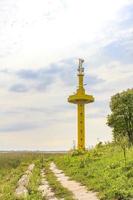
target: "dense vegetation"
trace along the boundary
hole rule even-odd
[[[56,164],[57,164],[59,168],[63,169],[67,175],[87,186],[88,189],[93,190],[98,192],[99,194],[100,199],[105,200],[129,200],[133,199],[133,148],[128,149],[127,152],[127,161],[126,166],[125,166],[123,154],[120,147],[113,144],[103,145],[101,143],[98,145],[93,149],[85,153],[79,152],[76,151],[71,153],[68,155],[61,156],[56,157]]]
[[[113,133],[114,139],[115,141],[119,140],[119,138],[123,137],[127,137],[129,144],[133,145],[133,89],[129,89],[126,91],[124,91],[120,93],[115,94],[111,99],[110,106],[112,112],[109,116],[108,114],[108,122],[107,122],[109,126],[113,128]]]

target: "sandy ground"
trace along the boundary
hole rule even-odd
[[[54,192],[52,192],[52,190],[49,185],[48,182],[45,177],[45,173],[44,168],[42,171],[41,169],[41,174],[42,180],[41,178],[41,183],[38,189],[42,194],[42,197],[44,197],[48,200],[58,200],[55,196]]]
[[[81,185],[81,184],[73,180],[69,180],[71,179],[62,172],[64,171],[59,170],[53,162],[50,164],[50,168],[62,185],[64,187],[71,191],[73,194],[75,199],[78,200],[98,200],[97,195],[96,197],[96,193],[89,191],[88,191],[86,187]]]

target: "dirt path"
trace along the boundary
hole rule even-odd
[[[44,197],[48,200],[58,200],[55,196],[54,192],[52,192],[52,190],[49,185],[47,179],[46,181],[45,172],[43,168],[41,171],[41,176],[42,178],[41,183],[38,189],[42,194],[42,197]]]
[[[97,195],[96,197],[96,193],[89,191],[88,191],[86,187],[81,185],[81,184],[75,181],[71,180],[69,180],[69,177],[65,175],[62,171],[58,169],[54,163],[53,162],[50,164],[50,168],[57,178],[59,182],[60,181],[63,186],[64,187],[71,191],[71,193],[72,191],[76,200],[98,200]]]

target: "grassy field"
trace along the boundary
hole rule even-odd
[[[81,153],[75,152],[68,154],[70,155],[60,156],[56,157],[55,161],[57,165],[60,169],[63,169],[65,173],[74,179],[80,182],[84,185],[86,185],[89,190],[93,190],[98,192],[99,194],[99,198],[103,200],[129,200],[133,199],[133,148],[128,149],[127,152],[127,159],[126,166],[124,160],[123,153],[120,147],[110,144],[106,145],[100,145],[95,148],[84,154],[78,155]]]
[[[1,153],[0,156],[0,200],[15,200],[14,192],[18,181],[19,179],[27,168],[30,163],[35,162],[36,162],[38,158],[37,158],[36,154],[28,153],[30,154],[22,153]]]
[[[78,181],[87,186],[88,189],[98,192],[100,199],[105,200],[133,200],[133,148],[127,149],[127,161],[125,166],[125,164],[122,150],[117,146],[110,144],[106,145],[98,145],[93,149],[89,151],[84,153],[75,151],[67,154],[50,154],[28,153],[0,153],[0,200],[16,200],[14,193],[17,183],[19,179],[27,168],[30,163],[35,163],[35,167],[31,176],[28,188],[29,193],[26,200],[42,200],[41,194],[39,193],[38,188],[41,180],[40,173],[41,169],[45,168],[46,176],[50,186],[58,198],[63,198],[66,200],[74,200],[71,192],[64,188],[62,186],[57,180],[54,174],[50,171],[49,166],[50,161],[54,161],[60,169],[64,169],[62,170],[73,179]]]
[[[71,192],[61,186],[61,185],[56,179],[56,178],[49,168],[49,164],[53,158],[58,157],[58,155],[49,154],[29,153],[0,153],[0,200],[17,200],[17,199],[14,194],[17,184],[18,181],[27,169],[27,168],[31,163],[35,163],[35,167],[30,178],[28,189],[29,193],[26,199],[27,200],[42,200],[41,194],[38,190],[39,185],[41,181],[41,178],[40,173],[41,169],[45,168],[46,173],[46,177],[49,183],[49,184],[54,192],[56,197],[63,198],[66,200],[73,200],[73,198]],[[45,200],[45,198],[42,199]]]

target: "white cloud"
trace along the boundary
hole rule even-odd
[[[76,90],[76,81],[74,86],[63,81],[68,78],[68,83],[72,76],[69,76],[69,73],[59,75],[57,72],[56,77],[53,72],[53,82],[49,87],[41,91],[37,88],[37,84],[40,80],[30,79],[25,79],[17,75],[16,70],[23,69],[49,69],[49,64],[53,63],[57,65],[62,69],[67,71],[70,67],[71,63],[63,61],[68,58],[74,60],[75,73],[73,79],[76,74],[77,65],[76,60],[79,56],[85,58],[86,64],[94,58],[94,54],[96,60],[104,62],[108,55],[101,56],[102,48],[113,41],[116,41],[132,35],[132,28],[128,28],[124,30],[120,29],[117,23],[122,20],[119,16],[119,10],[132,3],[133,1],[123,0],[104,0],[98,1],[82,0],[45,0],[47,1],[39,0],[9,0],[0,2],[0,25],[1,29],[0,38],[0,68],[0,93],[1,123],[0,142],[1,148],[6,149],[68,149],[72,147],[73,139],[76,139],[76,105],[68,105],[67,99],[70,94]],[[131,78],[132,74],[132,64],[125,64],[119,61],[108,58],[109,62],[107,65],[99,64],[90,66],[85,69],[86,74],[105,81],[91,85],[91,91],[97,102],[86,106],[86,126],[87,146],[95,144],[98,139],[104,141],[111,139],[111,130],[106,125],[106,115],[108,112],[108,103],[110,96],[117,92],[133,85]],[[11,86],[21,86],[22,84],[31,89],[26,92],[15,92],[11,91]],[[15,131],[15,127],[17,129],[28,125],[29,124],[27,131]],[[104,101],[106,105],[98,106],[96,104],[101,101]],[[125,40],[122,45],[130,46]],[[11,132],[3,131],[11,129]],[[41,84],[46,84],[45,80]],[[31,125],[35,124],[36,128]],[[73,69],[70,73],[74,73]],[[45,76],[40,81],[46,78]],[[55,68],[53,65],[53,71]]]
[[[119,0],[117,1],[109,1],[103,0],[99,1],[93,0],[95,1],[85,0],[81,1],[69,0],[61,1],[57,0],[53,2],[54,1],[49,0],[45,1],[40,0],[38,1],[34,0],[24,1],[20,0],[18,1],[12,0],[12,4],[7,1],[2,1],[1,6],[1,15],[6,21],[6,26],[4,23],[0,23],[2,31],[1,38],[1,43],[3,47],[0,53],[5,54],[0,60],[1,65],[5,67],[14,68],[38,68],[42,66],[46,65],[52,62],[56,62],[62,59],[72,56],[78,57],[81,52],[80,51],[79,46],[83,43],[90,43],[97,41],[99,37],[105,38],[106,30],[104,34],[103,29],[107,28],[105,25],[111,20],[117,20],[117,11],[125,5],[129,4],[130,1]],[[90,53],[93,49],[91,47]]]

